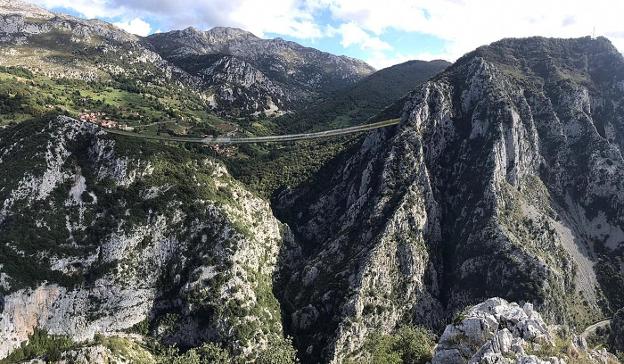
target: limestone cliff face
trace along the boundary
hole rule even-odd
[[[298,241],[283,253],[282,295],[289,332],[294,335],[305,360],[338,361],[359,348],[370,330],[390,331],[405,321],[436,327],[452,313],[491,296],[535,304],[549,320],[574,324],[593,319],[609,308],[594,267],[604,250],[618,253],[623,223],[622,114],[624,59],[605,39],[564,40],[533,38],[522,40],[504,40],[470,53],[408,97],[400,126],[371,133],[359,146],[341,156],[320,175],[315,185],[283,193],[276,201],[277,214],[292,226]]]
[[[224,115],[236,113],[238,115],[252,115],[275,116],[283,114],[293,102],[305,97],[304,93],[296,90],[285,90],[280,83],[274,81],[253,64],[237,57],[225,55],[187,56],[181,66],[188,72],[199,77],[210,90],[209,100],[212,108]]]
[[[95,334],[123,331],[142,321],[147,321],[152,334],[163,342],[184,347],[196,346],[206,341],[220,342],[243,358],[252,358],[271,341],[282,337],[279,305],[273,295],[271,281],[284,229],[273,216],[267,202],[257,198],[232,179],[223,166],[212,160],[193,157],[183,150],[112,138],[95,126],[62,117],[47,122],[27,122],[0,132],[0,167],[5,172],[0,178],[0,276],[0,359],[7,355],[37,329],[56,335],[69,336],[78,341],[92,339]]]

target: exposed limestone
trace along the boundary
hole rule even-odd
[[[526,303],[522,307],[515,303],[511,303],[499,298],[493,298],[468,309],[461,314],[458,322],[448,325],[441,336],[433,357],[432,364],[464,364],[468,363],[531,364],[563,364],[572,359],[584,363],[618,363],[617,358],[603,350],[597,351],[588,349],[585,342],[577,336],[573,341],[567,342],[557,337],[542,319],[540,314],[534,310],[531,304]],[[556,345],[561,345],[561,340],[569,349],[563,352],[561,347],[549,350]]]

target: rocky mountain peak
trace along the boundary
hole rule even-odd
[[[505,38],[485,46],[480,47],[476,50],[491,48],[502,50],[504,49],[515,54],[523,54],[526,56],[542,53],[550,53],[554,55],[562,55],[564,50],[580,52],[595,51],[607,51],[611,53],[619,53],[609,39],[601,36],[595,38],[590,36],[575,38],[554,38],[535,36],[526,38]]]
[[[557,79],[580,80],[584,78],[586,82],[591,82],[588,77],[600,82],[612,80],[611,74],[618,80],[623,78],[624,68],[621,54],[607,38],[601,37],[596,38],[586,37],[569,39],[537,37],[529,38],[510,38],[501,40],[479,48],[467,54],[458,60],[457,67],[477,57],[501,66],[501,71],[514,73],[518,76],[527,77],[538,77],[550,81]]]
[[[206,34],[215,38],[220,38],[224,40],[230,40],[235,38],[252,39],[260,39],[252,33],[239,28],[229,27],[214,27],[204,32]]]
[[[237,64],[249,67],[227,67],[220,70],[235,73],[212,77],[221,81],[211,84],[211,88],[214,92],[214,104],[223,106],[225,113],[235,116],[264,113],[277,114],[296,109],[305,104],[305,100],[327,96],[330,92],[353,84],[374,71],[372,67],[362,61],[346,57],[337,56],[292,42],[279,39],[263,39],[241,29],[224,27],[216,27],[206,31],[190,28],[151,35],[145,38],[145,42],[158,53],[181,68],[188,70],[192,69],[203,76],[208,73],[214,75],[215,65],[224,63],[217,58],[227,57],[230,65]],[[231,82],[239,79],[263,79],[261,83],[256,84],[251,88],[241,87],[241,82]],[[232,60],[233,56],[241,61]]]
[[[610,287],[608,272],[620,271],[621,259],[610,257],[623,249],[624,163],[624,91],[621,75],[622,56],[613,54],[605,40],[532,38],[524,40],[505,40],[469,53],[442,73],[418,88],[405,99],[401,125],[369,134],[361,144],[345,154],[313,184],[282,193],[274,206],[279,216],[291,225],[300,243],[290,251],[296,258],[284,265],[284,299],[293,304],[286,325],[303,352],[337,361],[362,345],[363,330],[371,327],[389,331],[400,324],[400,317],[410,316],[410,321],[432,327],[465,307],[492,296],[533,303],[549,320],[579,325],[600,317],[621,304],[621,299]],[[388,300],[383,292],[390,292],[398,299]],[[322,283],[332,279],[331,289]]]
[[[184,41],[201,43],[205,48],[207,45],[226,44],[236,41],[247,41],[258,40],[260,39],[250,32],[238,28],[226,27],[215,27],[204,31],[192,26],[183,30],[170,32],[173,37],[182,42]],[[207,53],[212,53],[208,49],[203,51]],[[199,51],[201,47],[196,50]]]
[[[51,12],[31,4],[24,2],[20,0],[0,0],[0,15],[6,15],[13,14],[20,15],[26,17],[33,18],[48,19],[57,16]]]
[[[24,42],[23,36],[29,37],[47,33],[62,33],[69,34],[76,41],[81,40],[91,44],[110,41],[119,42],[136,42],[138,37],[127,32],[109,23],[95,19],[87,20],[64,14],[57,14],[36,6],[21,1],[3,0],[0,4],[0,33],[10,34],[11,36],[1,40],[8,45]]]

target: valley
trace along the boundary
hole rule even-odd
[[[619,363],[624,357],[619,332],[624,326],[624,57],[607,38],[507,38],[480,47],[454,61],[409,61],[378,70],[360,60],[328,53],[278,38],[266,39],[237,28],[181,29],[139,37],[108,23],[53,12],[20,1],[0,0],[0,183],[0,363],[414,363],[419,364],[512,363]]]

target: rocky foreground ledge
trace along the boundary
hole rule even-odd
[[[454,323],[447,325],[435,349],[432,364],[463,364],[467,363],[508,364],[548,364],[581,363],[619,363],[618,359],[604,349],[600,350],[589,349],[583,338],[576,336],[566,339],[561,328],[549,326],[544,322],[540,314],[528,302],[521,306],[516,303],[510,303],[500,298],[492,298],[468,309],[459,316]]]

